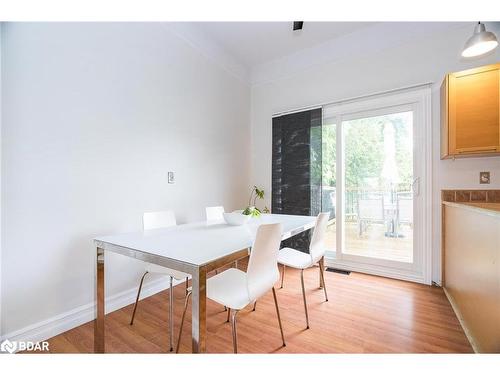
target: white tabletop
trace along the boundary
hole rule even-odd
[[[235,252],[252,246],[258,226],[262,224],[279,223],[283,225],[282,239],[286,239],[295,234],[314,227],[316,217],[310,216],[264,214],[257,218],[252,218],[249,223],[241,226],[230,226],[223,222],[215,223],[199,222],[140,232],[95,237],[94,241],[97,246],[107,250],[108,244],[142,252],[200,266]]]

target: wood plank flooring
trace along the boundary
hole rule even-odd
[[[441,288],[356,273],[348,275],[325,272],[329,302],[325,302],[323,292],[319,287],[318,268],[305,271],[307,296],[311,328],[306,330],[300,283],[300,272],[287,268],[284,288],[277,291],[287,346],[281,347],[280,334],[271,291],[258,301],[257,310],[253,313],[250,306],[239,314],[238,327],[238,344],[240,353],[467,353],[473,351],[452,309]],[[168,353],[168,292],[164,291],[141,301],[139,305],[133,326],[129,326],[133,305],[129,305],[106,316],[106,352],[119,353]],[[222,306],[208,300],[207,305],[207,351],[211,353],[232,353],[231,329]],[[88,353],[93,351],[93,321],[49,339],[51,353]],[[184,299],[183,284],[175,287],[175,336],[176,340]],[[189,307],[184,329],[180,351],[187,354],[191,349],[191,323]]]

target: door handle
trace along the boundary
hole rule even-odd
[[[421,178],[417,177],[413,180],[411,187],[412,187],[412,191],[414,195],[415,196],[419,196],[420,192],[420,179]]]

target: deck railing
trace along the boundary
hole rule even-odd
[[[384,201],[388,203],[394,203],[397,194],[407,194],[411,196],[411,186],[408,184],[399,184],[396,189],[373,189],[347,188],[345,192],[345,213],[346,221],[353,221],[357,220],[357,211],[358,201],[361,199],[367,199],[371,198],[384,197]],[[336,187],[332,186],[312,186],[311,205],[317,212],[331,212],[330,218],[333,219],[336,217]]]

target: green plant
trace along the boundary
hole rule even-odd
[[[259,199],[264,199],[264,190],[260,189],[256,186],[254,186],[251,192],[248,205],[243,212],[244,215],[250,215],[253,217],[258,217],[261,215],[261,210],[256,207],[256,200]],[[262,212],[267,213],[269,212],[269,209],[265,206]]]

